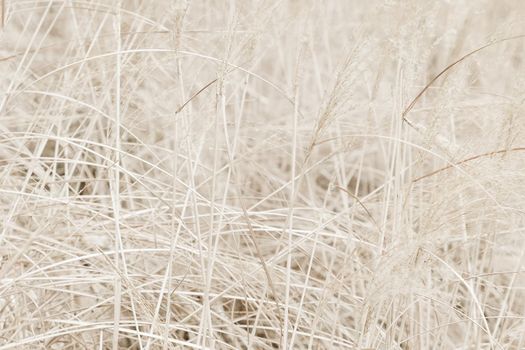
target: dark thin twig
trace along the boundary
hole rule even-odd
[[[467,58],[484,49],[497,44],[511,40],[525,38],[525,34],[515,36],[501,39],[493,41],[466,54],[457,60],[450,64],[434,77],[418,94],[411,102],[402,114],[403,121],[413,127],[412,123],[406,119],[406,115],[410,112],[417,102],[425,92],[429,89],[432,84],[449,70]]]
[[[213,84],[218,81],[218,78],[215,78],[195,93],[185,102],[176,110],[175,114],[177,114],[181,112],[185,107],[188,104],[201,93]]]
[[[381,234],[382,234],[382,230],[378,223],[375,219],[371,213],[361,200],[356,196],[346,189],[340,186],[336,185],[334,187],[344,192],[354,199],[365,211],[372,221],[373,223]]]
[[[417,178],[412,181],[414,183],[419,181],[423,179],[434,175],[440,172],[444,171],[453,167],[455,167],[473,160],[478,159],[483,157],[492,156],[498,154],[515,151],[525,151],[525,147],[518,147],[516,148],[499,150],[485,153],[473,156],[465,159],[453,164],[449,164],[449,165]]]

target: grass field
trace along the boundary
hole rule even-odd
[[[525,2],[518,0],[368,0],[154,0],[3,0],[0,50],[0,349],[357,349],[444,350],[453,349],[525,349]]]

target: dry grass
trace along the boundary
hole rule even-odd
[[[525,349],[525,3],[519,0],[397,1],[296,0],[226,1],[139,0],[97,1],[5,0],[0,53],[0,349]]]

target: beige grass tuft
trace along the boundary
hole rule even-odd
[[[411,349],[525,349],[525,2],[517,0],[400,1],[292,0],[173,1],[1,0],[0,73],[0,350],[11,349]]]

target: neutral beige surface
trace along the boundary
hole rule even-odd
[[[521,1],[345,1],[240,1],[90,1],[6,1],[6,21],[0,39],[0,349],[525,349],[525,134],[525,3]]]

